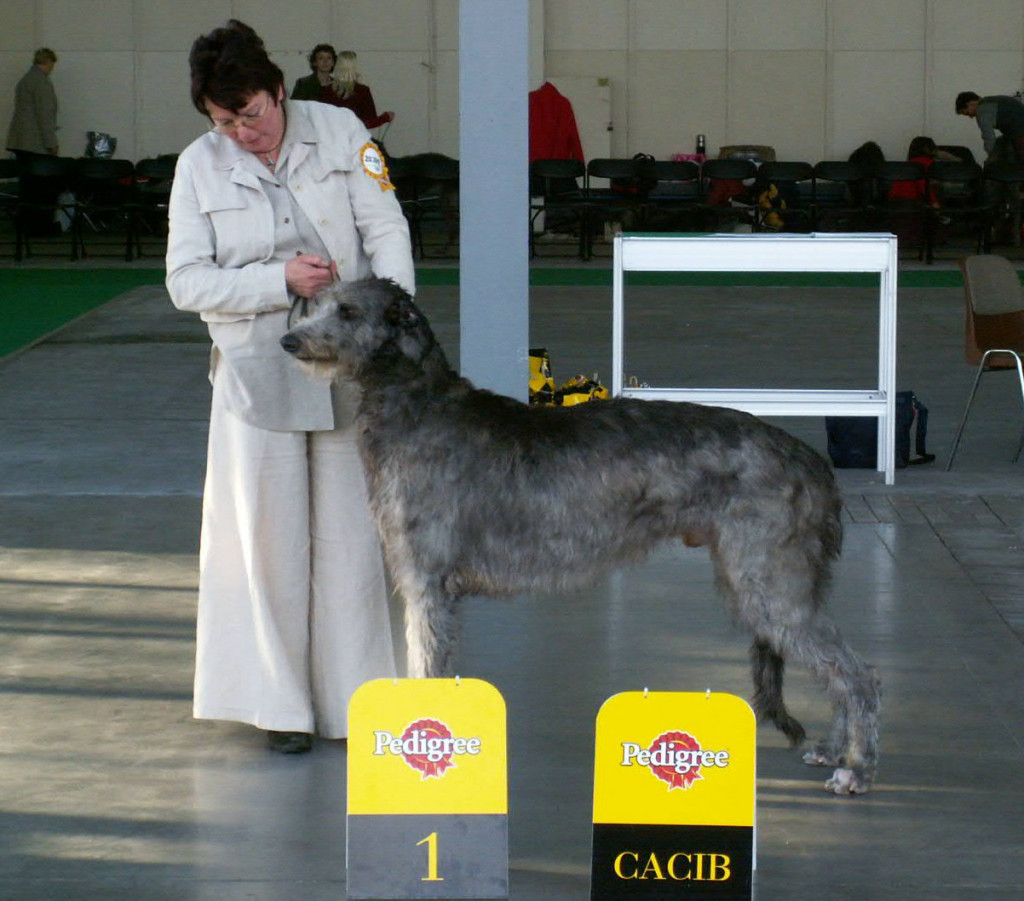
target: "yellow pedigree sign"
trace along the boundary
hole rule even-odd
[[[500,693],[490,684],[476,679],[380,679],[364,683],[353,696],[349,709],[348,772],[348,815],[431,814],[507,814],[506,708]]]
[[[608,698],[597,716],[595,755],[594,824],[621,824],[750,826],[754,825],[756,762],[756,719],[748,703],[733,695],[720,693],[626,692]]]

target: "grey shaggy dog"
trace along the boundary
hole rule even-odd
[[[450,676],[457,633],[456,602],[465,595],[496,595],[579,588],[608,567],[642,560],[656,542],[672,539],[709,547],[719,589],[736,621],[753,632],[754,710],[799,744],[805,731],[787,710],[781,693],[786,659],[807,667],[826,688],[834,712],[830,736],[803,757],[809,763],[837,767],[825,787],[836,794],[867,792],[876,772],[880,686],[875,671],[850,649],[822,608],[831,564],[842,548],[841,501],[831,468],[819,454],[785,432],[743,412],[692,404],[618,399],[562,408],[531,406],[478,388],[451,369],[423,313],[400,287],[387,279],[333,285],[319,296],[318,310],[281,338],[282,348],[324,375],[354,379],[363,389],[358,424],[371,501],[390,569],[404,601],[411,676]]]

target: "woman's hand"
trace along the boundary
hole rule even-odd
[[[289,293],[304,298],[311,298],[324,288],[328,286],[337,278],[338,272],[336,263],[315,255],[306,254],[297,256],[287,261],[285,268],[286,283]]]

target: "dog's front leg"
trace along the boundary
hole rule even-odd
[[[408,651],[408,670],[411,677],[417,678],[451,676],[454,671],[454,658],[458,636],[458,626],[455,615],[455,598],[441,589],[437,584],[427,583],[419,586],[402,588],[405,605],[405,626]]]

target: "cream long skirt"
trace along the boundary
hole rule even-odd
[[[347,704],[354,690],[367,679],[395,676],[395,659],[382,558],[367,499],[365,478],[352,427],[323,432],[275,432],[252,427],[223,408],[214,391],[201,539],[194,710],[196,718],[238,721],[269,730],[315,732],[326,738],[347,737]]]

